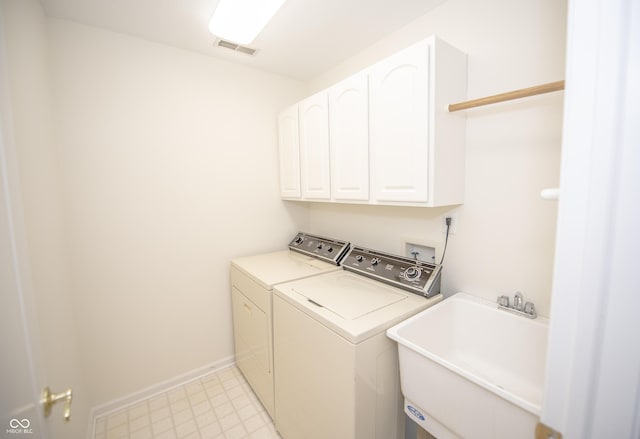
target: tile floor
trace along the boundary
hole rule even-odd
[[[269,416],[236,366],[231,366],[152,397],[96,419],[94,439],[240,439],[280,439]]]

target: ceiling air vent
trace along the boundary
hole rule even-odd
[[[215,43],[214,42],[215,46],[226,48],[234,51],[244,53],[250,55],[254,55],[258,50],[249,47],[240,45],[226,40],[221,39],[217,39]]]

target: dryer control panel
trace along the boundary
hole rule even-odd
[[[360,247],[354,246],[341,263],[345,269],[362,275],[429,298],[440,292],[440,279],[441,269],[440,265],[377,251]]]
[[[289,249],[295,251],[311,256],[339,265],[342,260],[350,248],[350,244],[348,242],[307,234],[300,232],[293,239],[289,244]]]

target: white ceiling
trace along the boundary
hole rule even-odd
[[[40,0],[48,15],[135,36],[216,57],[224,58],[302,80],[308,80],[325,71],[441,4],[446,0],[288,0],[251,46],[260,50],[256,55],[251,56],[214,46],[215,37],[208,32],[208,22],[219,0]]]

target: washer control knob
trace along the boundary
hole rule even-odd
[[[320,243],[317,245],[317,249],[320,250],[322,249],[324,245],[322,244],[324,243]]]
[[[407,280],[413,280],[419,278],[422,272],[422,268],[415,266],[414,266],[407,268],[403,273],[403,277]]]
[[[380,263],[381,259],[376,257],[371,260],[371,265],[374,266],[378,265]]]
[[[294,244],[296,245],[300,245],[304,240],[305,239],[301,236],[297,236],[295,240],[294,239]]]
[[[356,257],[356,261],[358,262],[362,262],[364,258],[363,257],[362,255],[357,255]]]
[[[327,248],[327,252],[331,253],[332,251],[333,253],[333,249],[331,246]]]

